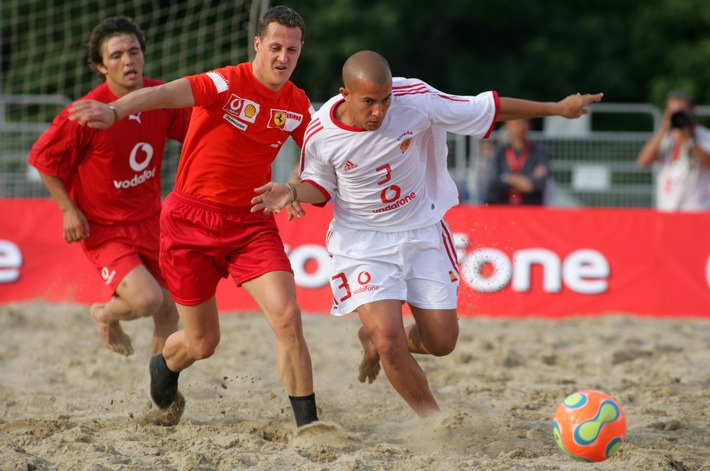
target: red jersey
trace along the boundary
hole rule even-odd
[[[161,189],[160,180],[162,159],[167,137],[182,142],[186,135],[191,113],[191,108],[148,111],[129,116],[119,121],[107,130],[93,129],[68,119],[68,108],[65,108],[53,121],[48,129],[33,146],[28,161],[42,173],[61,178],[72,199],[90,221],[105,224],[136,222],[144,219],[161,210]],[[107,103],[117,99],[105,82],[82,98]],[[165,82],[144,78],[143,87],[155,86]]]
[[[178,168],[175,189],[185,194],[228,206],[251,206],[251,200],[255,195],[254,188],[271,181],[271,165],[286,139],[291,136],[300,148],[313,109],[304,91],[289,81],[277,92],[268,89],[257,80],[252,71],[252,64],[248,62],[188,77],[195,102],[193,113]]]

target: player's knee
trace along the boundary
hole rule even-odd
[[[448,355],[453,352],[456,346],[458,337],[458,328],[455,331],[445,332],[437,337],[436,339],[427,341],[425,344],[426,349],[431,355],[439,357]]]
[[[443,342],[437,343],[433,345],[427,349],[431,355],[439,357],[448,355],[454,351],[456,344],[456,339],[452,339],[454,340],[450,340]]]
[[[220,341],[220,335],[201,337],[195,341],[191,342],[190,349],[192,356],[195,361],[209,358],[214,354]]]
[[[371,335],[373,343],[379,355],[385,358],[394,358],[400,355],[409,353],[405,335],[381,333],[379,334]]]
[[[285,307],[276,315],[271,315],[271,324],[275,333],[281,340],[298,339],[302,338],[302,321],[300,308],[295,303]]]
[[[163,303],[163,296],[161,291],[151,291],[149,290],[144,293],[133,301],[131,305],[134,311],[141,317],[147,317],[152,316],[159,312]]]

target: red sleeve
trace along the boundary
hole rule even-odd
[[[168,138],[181,142],[184,142],[193,108],[181,108],[173,110],[173,119],[168,130]]]
[[[496,123],[500,108],[500,101],[498,93],[494,90],[492,92],[495,104],[495,113],[491,124],[487,132],[483,138],[485,139],[489,138],[494,129]]]
[[[79,166],[81,156],[85,155],[84,151],[91,138],[91,133],[77,123],[68,119],[68,109],[64,109],[53,121],[48,129],[40,137],[32,147],[28,160],[30,164],[42,173],[65,179]]]
[[[195,106],[208,107],[216,103],[222,103],[223,98],[219,98],[221,94],[228,91],[228,85],[229,83],[221,69],[217,69],[209,72],[186,77],[191,86],[194,100]]]

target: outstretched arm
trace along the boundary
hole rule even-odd
[[[127,94],[114,102],[107,104],[92,100],[79,100],[73,103],[69,110],[69,119],[91,128],[104,129],[108,128],[120,119],[130,115],[149,110],[165,108],[182,108],[194,106],[194,98],[189,81],[185,77],[156,87],[145,87]]]
[[[500,107],[497,121],[504,121],[551,116],[562,116],[570,119],[577,118],[589,112],[590,111],[586,108],[589,103],[602,101],[603,93],[591,94],[583,94],[579,94],[570,95],[558,102],[541,102],[505,97],[500,97]]]

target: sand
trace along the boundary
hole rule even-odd
[[[186,399],[185,413],[176,426],[150,425],[145,420],[152,412],[148,389],[148,352],[152,322],[145,318],[123,325],[133,341],[135,354],[127,359],[102,348],[85,305],[35,303],[0,305],[0,470],[406,470],[699,470],[710,471],[710,319],[666,319],[613,315],[560,320],[461,318],[461,336],[455,352],[444,358],[418,357],[445,415],[434,423],[417,418],[396,394],[384,375],[369,385],[356,381],[361,352],[357,338],[358,318],[305,315],[303,324],[312,355],[321,423],[296,432],[291,410],[276,369],[271,330],[260,314],[226,314],[222,316],[222,343],[213,357],[192,366],[181,375],[180,388]],[[562,454],[553,440],[552,419],[558,403],[578,389],[601,389],[620,401],[628,421],[627,439],[619,452],[603,463],[581,464]]]

